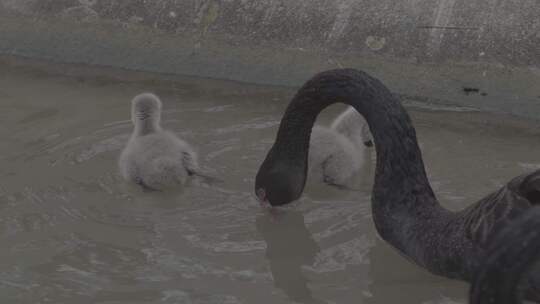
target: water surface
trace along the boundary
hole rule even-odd
[[[258,86],[206,79],[165,77],[123,72],[115,76],[106,70],[80,68],[66,76],[56,73],[67,68],[37,69],[6,64],[0,77],[0,303],[319,303],[465,303],[467,285],[431,275],[411,264],[376,236],[370,214],[370,192],[374,163],[368,165],[358,191],[344,191],[310,182],[301,201],[271,216],[259,207],[252,194],[255,173],[274,138],[281,115],[294,89]],[[432,183],[441,201],[450,209],[462,208],[505,183],[511,177],[540,167],[538,125],[508,118],[446,107],[442,109],[410,109]],[[120,151],[132,129],[129,119],[131,97],[146,90],[160,94],[164,103],[163,125],[197,147],[202,164],[224,181],[211,186],[194,181],[180,193],[146,193],[120,180],[116,163]],[[332,106],[320,118],[320,123],[326,123],[344,107]]]

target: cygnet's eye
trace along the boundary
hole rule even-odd
[[[256,194],[257,198],[260,202],[262,202],[266,200],[266,191],[262,188],[260,188],[256,190]]]

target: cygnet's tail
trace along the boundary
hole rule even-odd
[[[192,175],[198,178],[204,183],[211,185],[222,183],[224,182],[223,180],[219,178],[214,176],[210,173],[208,169],[204,169],[200,168],[198,170],[191,172]]]
[[[331,128],[345,136],[359,146],[365,146],[370,147],[373,145],[371,132],[367,123],[362,115],[355,110],[357,109],[350,107],[340,114],[332,123]]]
[[[188,172],[184,166],[182,162],[177,159],[166,157],[160,157],[153,160],[151,166],[149,166],[145,175],[145,180],[144,180],[148,187],[159,189],[178,186],[179,185],[183,185],[186,181],[188,176]]]
[[[521,287],[527,285],[526,278],[531,271],[536,262],[540,261],[540,207],[534,207],[515,219],[497,235],[489,247],[490,249],[482,265],[473,280],[469,296],[469,303],[474,304],[514,304],[521,303],[524,295]]]

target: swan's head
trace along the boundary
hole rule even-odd
[[[155,95],[151,93],[144,93],[136,96],[132,101],[132,121],[135,126],[140,126],[144,128],[153,127],[158,127],[160,122],[161,116],[161,112],[162,104],[159,98]]]
[[[260,203],[268,203],[273,206],[285,205],[297,199],[301,196],[306,180],[306,171],[305,167],[300,166],[293,164],[288,164],[285,162],[273,162],[271,157],[267,157],[261,166],[256,176],[255,189],[255,193]]]

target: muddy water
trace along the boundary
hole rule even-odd
[[[110,71],[94,69],[87,74],[82,68],[67,76],[26,67],[2,66],[4,73],[0,73],[0,276],[0,303],[228,303],[465,303],[467,288],[466,284],[433,276],[412,265],[377,238],[370,216],[370,190],[374,164],[367,166],[359,191],[343,191],[311,182],[299,202],[271,216],[261,210],[252,195],[254,175],[274,137],[281,114],[294,90],[191,78],[164,79],[151,75],[123,73],[104,78]],[[411,110],[434,189],[448,208],[459,209],[501,185],[512,176],[540,167],[540,143],[536,124],[474,112],[431,108]],[[116,163],[120,150],[130,134],[129,100],[142,91],[154,91],[164,100],[164,126],[198,147],[202,164],[224,181],[211,186],[195,181],[179,193],[146,193],[120,180]],[[320,117],[321,124],[327,122],[343,107],[333,106]]]

